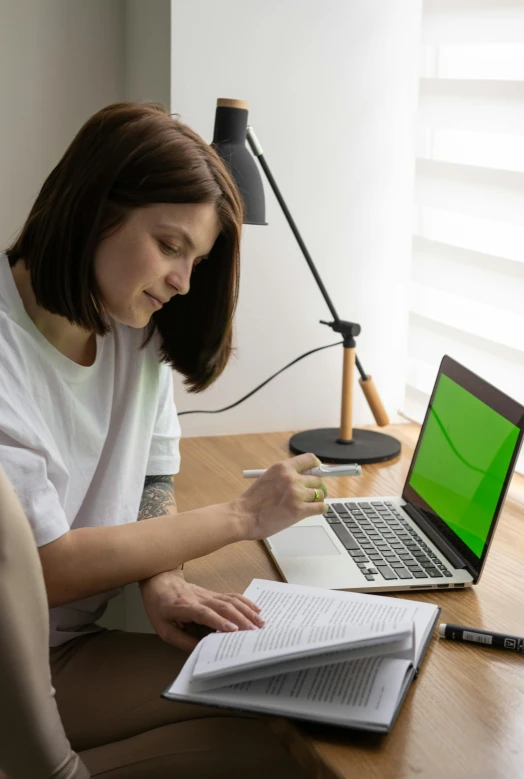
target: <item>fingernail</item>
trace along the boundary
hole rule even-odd
[[[259,617],[255,617],[255,621],[261,626],[265,625],[265,620],[264,620]]]
[[[226,628],[230,631],[236,631],[238,630],[238,626],[232,623],[228,622],[226,622]]]

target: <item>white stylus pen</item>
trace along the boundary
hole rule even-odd
[[[345,476],[360,476],[362,472],[361,466],[357,464],[348,464],[346,465],[323,465],[301,472],[305,475],[311,475],[328,477]],[[243,478],[258,478],[266,472],[263,468],[259,470],[243,470]]]

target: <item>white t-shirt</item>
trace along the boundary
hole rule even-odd
[[[178,473],[180,428],[174,404],[172,370],[159,361],[157,335],[143,350],[139,348],[145,331],[113,323],[113,332],[104,337],[97,336],[97,354],[93,366],[81,366],[67,358],[47,341],[26,313],[5,254],[0,254],[0,463],[14,487],[31,525],[38,546],[48,544],[74,528],[124,524],[136,521],[146,475],[166,475]],[[120,591],[115,590],[50,610],[50,646],[56,646],[83,634],[101,629],[93,623],[103,615],[108,600]]]

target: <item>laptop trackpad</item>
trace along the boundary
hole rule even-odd
[[[341,553],[329,536],[325,528],[321,526],[305,526],[301,527],[291,527],[273,536],[268,539],[275,552],[283,556],[314,556],[337,555]]]

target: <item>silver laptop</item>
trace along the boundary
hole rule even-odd
[[[401,497],[397,496],[328,499],[329,511],[323,516],[310,517],[264,541],[286,582],[320,587],[374,592],[469,587],[479,581],[524,436],[524,407],[446,355],[441,364]]]

